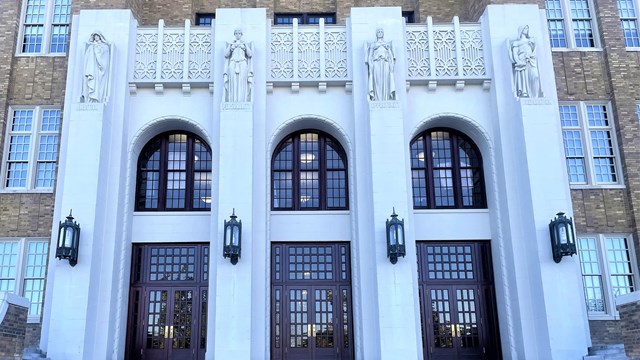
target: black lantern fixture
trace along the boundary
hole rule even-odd
[[[387,254],[392,264],[396,264],[399,256],[404,257],[406,254],[404,224],[404,220],[399,220],[394,207],[391,215],[391,219],[386,219],[387,252]]]
[[[559,212],[555,218],[550,222],[549,227],[553,257],[553,258],[556,263],[560,263],[563,256],[572,256],[577,253],[576,244],[573,228],[573,223],[571,218],[567,218],[563,212]]]
[[[234,208],[231,216],[229,221],[224,221],[223,255],[224,259],[228,257],[233,265],[237,264],[238,260],[241,256],[241,231],[242,225],[241,221],[236,220],[235,210]]]
[[[71,211],[64,222],[60,221],[58,239],[56,251],[56,258],[61,259],[68,259],[69,263],[72,267],[77,264],[80,232],[80,225],[76,222],[75,222]]]

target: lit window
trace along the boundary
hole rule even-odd
[[[71,10],[71,0],[24,0],[22,22],[20,32],[19,49],[18,53],[39,55],[48,54],[54,54],[65,55],[68,47]]]
[[[275,14],[274,19],[274,25],[289,25],[293,24],[293,20],[297,19],[299,24],[320,24],[320,19],[324,19],[324,24],[336,24],[336,18],[335,14],[329,14],[325,13],[319,14],[310,13],[294,14]]]
[[[143,149],[139,157],[138,166],[136,200],[136,211],[209,211],[211,207],[212,195],[211,190],[212,172],[212,160],[210,148],[206,143],[194,134],[184,132],[168,132],[160,135],[151,140]]]
[[[545,5],[551,44],[552,48],[593,48],[597,46],[595,32],[595,23],[593,19],[592,5],[589,0],[545,0]],[[567,33],[571,33],[572,36],[567,37]]]
[[[625,47],[640,47],[640,39],[638,31],[638,20],[634,0],[617,0],[619,17],[620,17],[623,34],[623,38],[625,42]]]
[[[462,134],[450,129],[431,129],[422,133],[412,140],[410,145],[413,199],[415,209],[453,208],[486,208],[482,164],[480,153],[474,143]]]
[[[617,148],[613,123],[608,106],[603,104],[590,104],[581,102],[574,104],[561,104],[559,107],[568,176],[571,185],[615,185],[620,183],[619,169],[616,156]]]
[[[0,240],[0,291],[4,291],[17,294],[25,297],[31,302],[28,314],[28,318],[29,322],[39,322],[42,310],[44,299],[44,289],[49,245],[49,241],[45,239],[23,239],[4,239]]]
[[[10,110],[9,126],[7,126],[7,131],[2,174],[2,187],[6,189],[19,190],[26,190],[39,189],[52,190],[55,182],[59,135],[61,120],[61,110],[41,107],[33,108],[14,108]]]
[[[327,134],[319,132],[303,131],[292,135],[283,140],[277,147],[272,159],[272,210],[333,210],[348,209],[347,170],[347,159],[344,151],[339,143]]]
[[[578,236],[578,248],[587,310],[590,316],[596,318],[600,315],[609,316],[616,315],[615,297],[635,291],[636,287],[635,261],[633,254],[632,241],[630,237],[622,236],[594,235],[592,236]]]

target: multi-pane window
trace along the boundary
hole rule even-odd
[[[578,236],[578,248],[587,310],[591,316],[596,315],[615,315],[615,297],[635,291],[637,278],[633,270],[636,266],[630,237],[624,236],[595,235],[591,236]]]
[[[424,132],[414,138],[410,145],[413,198],[414,208],[419,209],[450,208],[486,208],[486,203],[483,178],[482,161],[479,150],[471,140],[462,134],[450,129],[432,129]]]
[[[282,141],[277,147],[272,159],[272,210],[331,210],[348,209],[347,168],[347,160],[345,152],[339,143],[327,134],[310,130],[293,134]]]
[[[69,33],[71,10],[71,0],[24,0],[22,23],[20,34],[19,48],[18,52],[24,54],[57,54],[64,55],[67,51],[69,39]]]
[[[571,185],[614,185],[620,182],[617,163],[615,133],[613,129],[613,123],[608,106],[603,104],[592,104],[579,103],[575,104],[563,104],[559,106],[568,177]]]
[[[621,25],[623,33],[623,37],[626,47],[640,47],[640,39],[638,31],[638,17],[636,11],[634,0],[617,0],[618,8],[618,13],[621,21]]]
[[[296,19],[298,20],[298,24],[320,24],[320,19],[324,19],[324,24],[336,24],[336,14],[322,13],[318,14],[312,13],[293,14],[287,13],[281,13],[279,14],[275,14],[274,19],[274,25],[289,25],[293,24],[293,20]]]
[[[201,139],[193,134],[185,132],[168,132],[160,135],[151,140],[143,149],[139,157],[137,180],[136,211],[209,211],[211,207],[212,156],[209,146]]]
[[[29,108],[11,109],[5,147],[2,178],[2,188],[17,190],[46,189],[52,189],[55,181],[59,136],[61,121],[61,110],[41,107]]]
[[[213,13],[197,13],[195,18],[196,20],[195,26],[212,26],[213,21],[215,18],[215,14]]]
[[[4,291],[14,293],[23,296],[31,302],[28,315],[30,321],[39,321],[44,301],[44,295],[45,279],[49,245],[49,241],[45,239],[4,239],[0,240],[0,291]]]
[[[593,8],[589,0],[545,0],[545,5],[551,44],[552,48],[591,48],[596,47],[595,24],[593,17]],[[568,32],[572,36],[567,36]]]

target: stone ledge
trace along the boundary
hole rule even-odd
[[[640,302],[640,291],[636,291],[627,294],[616,297],[615,302],[617,307],[635,302]]]

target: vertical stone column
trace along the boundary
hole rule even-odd
[[[357,220],[357,243],[359,252],[357,260],[362,289],[359,295],[367,300],[362,300],[361,327],[363,334],[356,340],[362,342],[359,353],[364,358],[382,358],[413,359],[422,358],[422,348],[417,283],[417,266],[415,242],[412,224],[412,210],[409,199],[411,193],[408,180],[398,182],[398,179],[408,179],[403,175],[408,173],[409,148],[404,116],[405,73],[403,21],[399,7],[389,8],[352,8],[351,13],[351,38],[352,60],[354,65],[353,84],[354,112],[357,130],[355,159],[368,159],[357,161],[358,203],[356,207],[366,209],[363,213],[355,209]],[[366,44],[375,41],[377,28],[384,29],[384,42],[391,42],[396,57],[394,82],[397,100],[379,101],[370,101],[365,59]],[[393,265],[387,257],[385,220],[389,219],[394,208],[400,219],[405,218],[406,256]],[[358,174],[367,174],[365,179]]]
[[[264,293],[259,299],[252,295],[255,261],[263,263],[253,251],[255,242],[264,242],[264,233],[260,238],[254,228],[265,228],[255,225],[254,207],[261,204],[254,203],[254,178],[258,178],[253,172],[255,123],[264,124],[266,87],[265,77],[266,61],[266,14],[264,9],[219,9],[216,14],[215,45],[215,92],[214,114],[219,114],[219,192],[217,197],[218,219],[212,219],[212,261],[215,271],[210,278],[210,310],[207,359],[246,359],[264,356],[264,351],[259,355],[252,354],[254,331],[252,324],[252,309],[264,303]],[[224,54],[227,43],[235,40],[234,32],[238,27],[243,30],[242,40],[252,44],[253,79],[252,98],[250,102],[225,102],[223,86]],[[242,251],[240,260],[234,265],[222,257],[223,222],[234,210],[242,224]],[[266,320],[262,318],[256,321],[262,323]]]
[[[504,264],[496,286],[499,308],[503,310],[500,317],[501,338],[503,343],[503,355],[508,358],[578,359],[585,355],[590,342],[587,318],[582,290],[582,282],[578,257],[565,257],[559,265],[552,260],[548,223],[560,210],[571,215],[572,206],[566,171],[553,68],[544,12],[535,5],[489,5],[481,18],[483,26],[484,50],[493,79],[491,94],[495,116],[493,127],[499,193],[492,208],[492,242],[502,242],[506,253],[500,255]],[[509,56],[510,42],[518,38],[520,27],[529,25],[529,34],[536,42],[537,67],[540,75],[543,97],[521,98],[516,97],[512,66]],[[499,225],[496,211],[500,212]]]
[[[86,359],[105,358],[125,340],[113,319],[117,302],[126,300],[118,299],[113,274],[118,272],[115,256],[121,245],[121,229],[119,225],[122,218],[126,162],[121,159],[127,148],[123,135],[128,103],[128,90],[124,85],[128,80],[128,65],[131,59],[137,24],[129,10],[85,10],[74,16],[70,46],[65,105],[65,117],[62,130],[60,152],[65,155],[60,157],[57,183],[51,254],[49,263],[41,345],[52,359]],[[80,103],[86,44],[91,34],[99,30],[111,45],[111,62],[109,72],[110,94],[106,103]],[[81,227],[78,264],[71,268],[67,262],[54,259],[58,232],[57,220],[67,215],[70,208]]]

